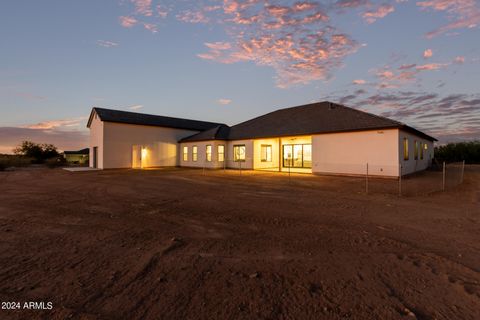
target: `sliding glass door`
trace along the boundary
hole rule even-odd
[[[311,168],[312,164],[311,148],[311,144],[289,144],[287,145],[283,145],[283,167],[304,168]]]

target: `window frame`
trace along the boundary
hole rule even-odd
[[[409,159],[409,142],[408,138],[404,137],[403,142],[403,159],[404,161],[408,161]]]
[[[282,147],[282,167],[287,168],[300,168],[311,169],[312,167],[312,159],[311,161],[312,144],[310,143],[306,143],[302,144],[283,144]],[[300,145],[301,147],[301,166],[295,165],[295,146],[299,147]],[[305,150],[304,146],[309,146],[310,148],[310,166],[305,166]],[[285,158],[285,148],[287,147],[291,148],[292,156],[292,158]],[[290,165],[287,164],[287,162],[290,162]]]
[[[422,141],[420,144],[420,160],[423,160],[424,158],[424,144]]]
[[[271,144],[261,144],[260,153],[261,162],[272,162],[273,160],[273,149]],[[265,154],[264,152],[265,149]],[[268,151],[269,149],[269,153]]]
[[[212,145],[208,144],[208,146],[207,144],[205,150],[206,160],[208,162],[212,162]]]
[[[192,160],[193,162],[197,162],[198,160],[198,146],[194,145],[193,147],[192,145]]]
[[[225,160],[225,145],[221,144],[219,145],[217,145],[217,160],[220,162],[224,162]],[[222,149],[222,152],[220,152],[220,149]]]
[[[233,154],[234,162],[245,162],[246,160],[246,145],[244,144],[235,144],[237,145],[233,145]],[[240,154],[240,158],[237,158],[237,153],[235,152],[237,148],[242,148],[242,146],[244,150],[243,154]],[[243,156],[243,160],[242,158]]]
[[[418,160],[418,141],[416,140],[414,140],[414,160]]]
[[[188,148],[189,150],[188,146],[183,146],[183,161],[186,162],[188,161],[188,153],[189,151]]]

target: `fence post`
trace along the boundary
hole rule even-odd
[[[462,184],[464,179],[464,172],[465,164],[465,160],[463,160],[462,165],[461,177],[460,184]]]
[[[403,196],[402,195],[402,166],[400,162],[399,164],[399,197]]]
[[[369,171],[369,165],[367,161],[366,168],[366,194],[370,193],[369,192],[369,183],[368,179]]]
[[[443,168],[442,183],[442,191],[445,191],[445,183],[446,167],[445,160],[443,163]]]

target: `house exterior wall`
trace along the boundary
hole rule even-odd
[[[93,153],[94,147],[97,147],[97,168],[103,168],[103,159],[104,137],[104,122],[101,121],[95,113],[92,117],[92,121],[90,125],[89,150],[89,166],[92,167],[94,166],[94,158]]]
[[[415,172],[427,169],[431,165],[434,154],[434,142],[408,132],[399,129],[398,146],[399,162],[402,166],[402,175],[410,174]],[[409,155],[408,160],[404,160],[404,138],[408,139],[408,151]],[[415,140],[419,146],[417,159],[415,159]],[[421,148],[423,148],[423,159],[421,159]],[[424,148],[424,145],[427,145],[427,149]]]
[[[253,147],[253,163],[254,169],[265,170],[279,171],[280,160],[281,154],[279,142],[281,140],[278,138],[273,138],[271,139],[258,139],[254,140]],[[262,145],[270,145],[272,149],[272,161],[266,162],[268,161],[262,161]]]
[[[238,169],[238,168],[245,169],[254,169],[254,140],[252,139],[250,140],[233,140],[228,142],[227,151],[227,168],[231,168]],[[245,145],[245,161],[239,162],[234,162],[234,155],[233,150],[235,145]]]
[[[399,172],[399,136],[398,129],[391,129],[387,130],[378,130],[338,133],[312,135],[312,173],[343,174],[362,175],[366,173],[367,162],[369,167],[369,174],[373,175],[388,176],[398,176]]]
[[[178,141],[183,138],[199,132],[197,131],[150,126],[103,122],[103,153],[102,151],[103,160],[101,168],[131,168],[132,164],[133,148],[141,148],[145,149],[142,161],[142,167],[146,167],[175,166],[179,165],[179,146]]]
[[[219,161],[218,156],[218,146],[223,144],[224,148],[224,159],[226,160],[227,156],[227,142],[219,140],[214,140],[210,141],[186,142],[180,144],[180,149],[179,153],[180,159],[180,165],[184,167],[212,168],[224,168],[225,161]],[[206,150],[207,145],[210,145],[212,148],[212,157],[211,161],[207,161]],[[193,148],[195,145],[197,148],[197,161],[193,161]],[[188,147],[188,155],[187,160],[184,160],[183,155],[184,147]]]

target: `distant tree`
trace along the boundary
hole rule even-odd
[[[43,163],[45,160],[57,157],[60,155],[55,146],[51,144],[39,144],[29,141],[23,141],[20,146],[17,147],[13,150],[16,155],[22,155],[27,157],[32,158],[38,163]]]
[[[475,164],[480,163],[480,141],[470,141],[472,142],[467,142],[451,143],[437,147],[435,149],[435,158],[440,161],[452,162],[465,160],[466,163]]]

